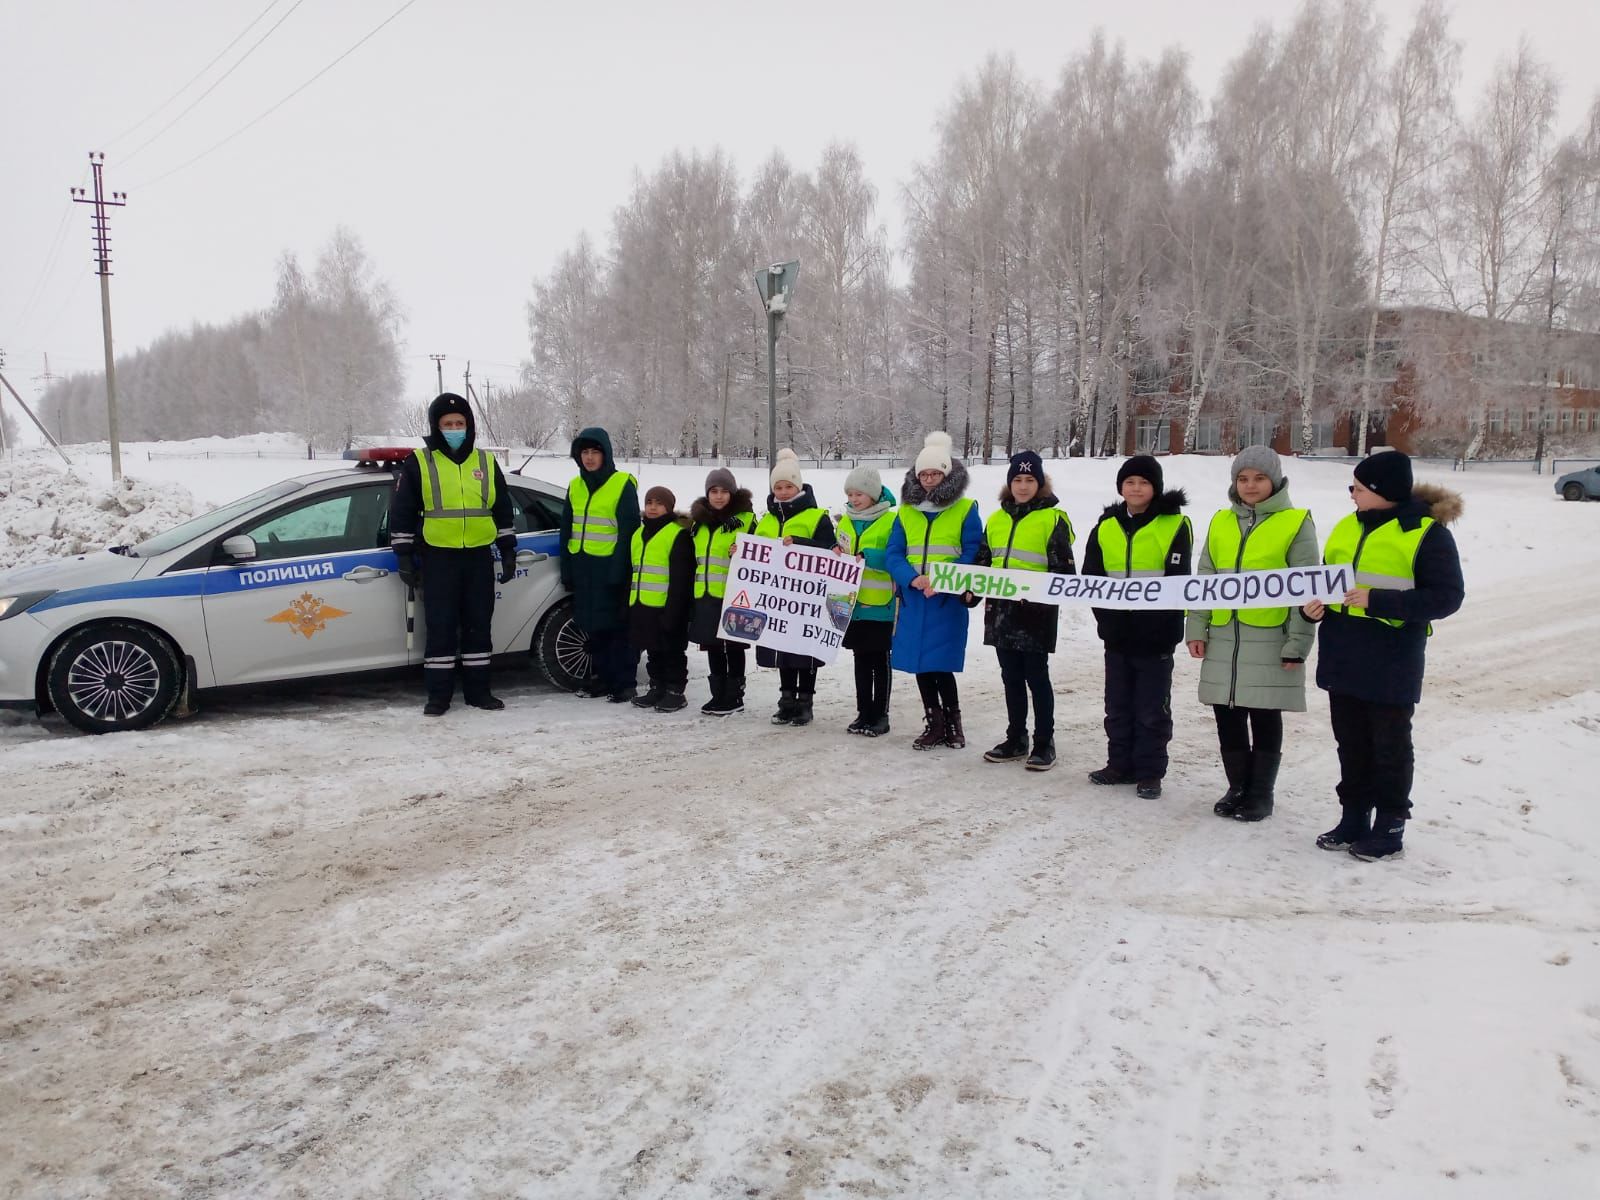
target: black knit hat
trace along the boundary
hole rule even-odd
[[[1019,475],[1028,475],[1034,478],[1041,486],[1044,482],[1045,475],[1041,457],[1036,451],[1024,450],[1011,456],[1005,480],[1008,484]]]
[[[1354,475],[1357,480],[1384,499],[1396,503],[1402,503],[1410,499],[1413,487],[1413,477],[1410,457],[1398,450],[1386,450],[1371,455],[1355,466]]]
[[[1119,494],[1123,483],[1129,477],[1143,478],[1159,495],[1163,490],[1163,470],[1157,459],[1149,455],[1135,455],[1126,460],[1118,470],[1116,478],[1116,484]]]

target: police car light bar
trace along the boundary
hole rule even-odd
[[[410,447],[376,447],[360,449],[348,449],[344,451],[342,457],[347,460],[369,463],[384,463],[397,462],[411,457],[415,451]]]

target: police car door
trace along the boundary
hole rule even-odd
[[[517,544],[517,572],[509,584],[497,585],[496,600],[491,629],[493,650],[499,654],[528,649],[536,618],[548,609],[551,593],[560,587],[558,531],[561,503],[527,488],[510,486],[510,493]]]
[[[397,667],[407,664],[403,585],[399,582],[394,555],[387,545],[388,476],[310,496],[248,520],[219,539],[207,577],[203,607],[208,641],[217,683],[225,685]],[[221,550],[223,540],[243,534],[254,541],[256,554],[250,561],[234,561]]]

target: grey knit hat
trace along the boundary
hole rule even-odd
[[[736,480],[732,472],[724,467],[718,467],[711,470],[708,474],[705,481],[705,490],[707,494],[714,488],[722,488],[731,494],[737,490]]]
[[[876,501],[881,494],[883,486],[880,472],[874,467],[863,465],[855,468],[848,474],[844,483],[845,492],[859,491],[866,494]]]
[[[1284,477],[1281,461],[1277,453],[1269,447],[1262,445],[1254,445],[1241,450],[1233,461],[1229,478],[1235,481],[1242,470],[1257,470],[1269,477],[1275,489],[1282,485]]]

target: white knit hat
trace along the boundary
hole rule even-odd
[[[801,466],[796,454],[791,448],[784,448],[778,451],[776,460],[769,477],[769,488],[781,480],[786,480],[798,488],[803,487],[803,480]]]
[[[937,470],[947,475],[951,472],[953,464],[952,454],[953,444],[952,439],[947,432],[935,431],[926,435],[924,446],[915,459],[915,471],[920,474],[924,470]]]

